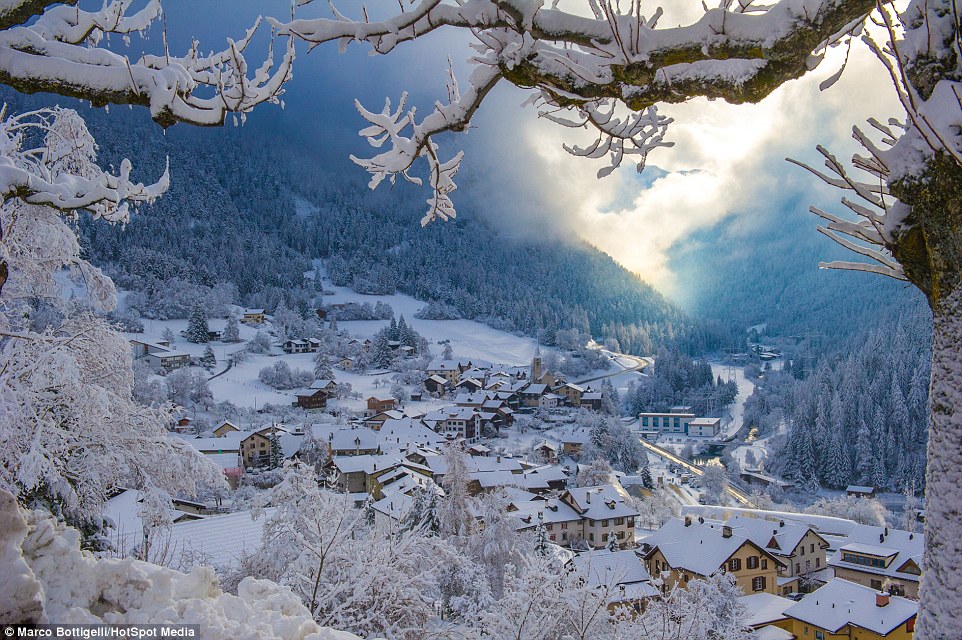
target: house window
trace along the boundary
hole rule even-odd
[[[815,633],[815,639],[818,640],[825,640],[824,632],[816,630]]]
[[[556,540],[556,536],[555,534],[551,534],[549,537],[549,538],[551,541],[555,541]]]
[[[627,521],[627,527],[632,528],[634,528],[634,519],[632,518],[628,518]]]
[[[591,532],[589,534],[589,540],[590,542],[594,542],[595,538],[594,534],[595,533]]]
[[[872,589],[876,590],[878,591],[882,589],[882,582],[881,580],[871,579],[870,584]]]
[[[814,543],[813,543],[811,544],[810,545],[810,553],[814,553]]]
[[[752,587],[753,591],[757,592],[764,591],[766,586],[766,578],[762,576],[757,577],[753,578],[752,583]]]
[[[747,560],[747,569],[757,569],[759,565],[759,558],[756,556],[749,556]]]
[[[562,524],[561,522],[561,529],[564,530],[568,528],[568,524],[567,522],[563,522]]]
[[[766,558],[762,558],[761,561],[761,567],[764,571],[768,569],[768,562]]]
[[[616,537],[620,540],[623,540],[625,537],[625,532],[623,531],[619,531],[616,533]]]
[[[609,520],[605,519],[606,520],[603,520],[601,525],[603,528],[607,528],[609,525]]]
[[[617,527],[618,526],[624,525],[625,521],[626,520],[622,517],[614,519],[614,523]]]
[[[741,571],[741,560],[738,558],[731,558],[728,563],[728,570],[734,572]]]
[[[889,590],[889,594],[896,596],[905,596],[905,587],[901,584],[895,583],[890,585]]]
[[[547,528],[548,531],[552,531],[553,529],[553,524],[549,523],[546,528]]]
[[[805,555],[805,548],[803,544],[800,549],[800,555]]]
[[[800,567],[800,563],[796,563],[795,566],[795,574],[800,574],[801,572]]]
[[[566,541],[568,539],[567,536],[567,532],[565,532],[563,531],[561,535],[562,535],[562,541]]]
[[[815,561],[815,565],[817,569],[818,568],[820,567],[820,558],[817,557]]]

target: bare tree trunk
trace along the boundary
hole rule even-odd
[[[930,390],[930,415],[925,513],[925,559],[921,581],[920,613],[916,640],[932,640],[946,638],[962,638],[962,512],[962,348],[962,285],[957,287],[933,305],[932,376]]]

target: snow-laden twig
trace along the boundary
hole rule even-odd
[[[6,17],[10,24],[0,31],[0,81],[20,91],[31,93],[41,91],[88,100],[97,106],[114,103],[149,106],[153,119],[165,126],[180,122],[209,126],[222,124],[228,113],[245,113],[264,102],[279,103],[284,84],[290,77],[294,55],[293,38],[287,38],[286,49],[276,61],[272,42],[263,64],[253,70],[248,67],[245,52],[258,29],[260,20],[238,41],[229,40],[226,49],[208,56],[200,55],[196,41],[185,56],[145,56],[133,62],[123,55],[99,46],[108,34],[119,34],[126,40],[130,34],[145,31],[161,16],[160,0],[151,0],[139,11],[130,14],[131,0],[110,0],[98,11],[88,11],[66,5],[54,6],[49,2],[17,3],[19,13],[9,6],[6,14],[0,9],[0,25]],[[23,12],[38,16],[32,23],[22,18]]]

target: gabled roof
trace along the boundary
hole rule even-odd
[[[784,612],[796,603],[792,600],[764,592],[742,596],[737,599],[744,608],[747,615],[741,619],[746,626],[753,627],[764,624],[769,624],[786,619]]]
[[[791,555],[800,542],[810,531],[819,538],[824,548],[828,548],[828,543],[807,525],[798,522],[786,521],[774,522],[743,516],[736,516],[728,520],[726,524],[732,527],[735,533],[746,537],[775,555]]]
[[[310,385],[309,389],[325,389],[332,385],[336,385],[336,382],[334,380],[322,379],[317,379]]]
[[[207,517],[203,519],[174,524],[171,528],[170,537],[170,548],[177,554],[185,554],[184,560],[194,554],[216,567],[226,567],[233,564],[244,555],[256,553],[262,546],[263,528],[266,521],[274,510],[269,507],[258,520],[253,520],[250,511]]]
[[[918,613],[918,603],[898,596],[890,596],[887,606],[876,606],[876,590],[853,582],[835,578],[787,609],[785,615],[833,633],[850,624],[885,636]]]
[[[902,571],[906,568],[913,569],[920,566],[924,547],[924,534],[890,528],[867,525],[858,525],[850,531],[846,540],[828,562],[829,566],[850,569],[915,582],[919,582],[919,575]],[[876,567],[843,561],[843,555],[846,550],[850,552],[866,554],[886,558],[895,557],[883,567]]]
[[[335,431],[330,440],[330,446],[334,451],[363,450],[376,450],[378,447],[378,436],[376,432],[366,428],[358,428],[354,429],[346,429]]]
[[[718,522],[691,520],[687,527],[682,519],[672,518],[660,529],[644,540],[645,545],[652,547],[645,555],[646,559],[650,558],[656,551],[660,551],[670,566],[675,569],[686,569],[700,576],[709,576],[715,573],[740,549],[747,544],[754,548],[777,564],[784,566],[784,562],[744,536],[733,533],[727,537],[723,534],[723,525]]]
[[[602,549],[580,553],[571,559],[570,563],[578,570],[584,573],[587,578],[588,585],[593,587],[611,585],[619,585],[646,582],[651,579],[645,567],[633,550],[613,551]],[[653,589],[654,593],[659,593],[657,589]]]
[[[627,493],[622,489],[613,485],[599,485],[601,486],[569,488],[562,494],[561,499],[570,504],[582,517],[594,520],[602,520],[620,517],[638,517],[639,512],[626,504]]]

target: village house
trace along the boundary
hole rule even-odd
[[[590,434],[590,430],[586,428],[579,428],[573,432],[559,436],[558,439],[561,443],[564,454],[576,457],[580,455],[584,445],[588,442]]]
[[[549,388],[547,384],[542,384],[528,384],[520,393],[521,401],[524,406],[535,408],[540,406],[541,402],[541,397],[547,393]]]
[[[213,435],[218,438],[222,437],[232,432],[236,432],[240,431],[239,427],[238,427],[229,421],[223,420],[213,431]]]
[[[552,393],[546,393],[538,399],[539,404],[537,405],[542,409],[553,409],[561,406],[565,399],[564,396]]]
[[[607,590],[608,606],[610,611],[615,612],[619,609],[625,607],[641,612],[647,599],[661,595],[659,589],[652,585],[650,577],[644,565],[632,550],[611,551],[604,549],[589,551],[577,554],[566,565],[578,571],[585,577],[587,586]]]
[[[620,547],[633,547],[635,543],[635,519],[641,514],[626,503],[628,495],[620,486],[608,485],[590,487],[568,488],[558,498],[577,512],[582,521],[582,536],[590,547],[599,548],[607,545],[612,535],[616,538]]]
[[[337,367],[344,371],[349,371],[353,369],[355,362],[353,358],[346,356],[338,360]]]
[[[174,350],[167,341],[153,341],[129,340],[134,359],[144,358],[152,372],[157,373],[164,371],[170,371],[190,365],[190,353]]]
[[[376,394],[366,398],[367,409],[364,416],[373,416],[379,413],[386,412],[396,408],[398,403],[397,399],[390,395],[386,394]]]
[[[280,450],[281,461],[293,458],[297,454],[304,439],[304,434],[293,433],[280,425],[273,425],[248,433],[242,431],[246,436],[241,442],[241,452],[243,463],[246,468],[264,467],[270,464],[271,456],[271,438],[276,436]]]
[[[844,638],[863,640],[908,640],[913,638],[919,603],[909,599],[890,595],[837,577],[784,611],[784,615],[792,621],[791,630],[797,640],[826,640]]]
[[[240,320],[242,323],[250,325],[258,325],[266,323],[266,314],[264,309],[245,309]]]
[[[540,526],[544,526],[549,541],[563,547],[569,547],[574,542],[584,540],[582,521],[581,516],[570,505],[555,498],[537,498],[532,500],[520,501],[512,501],[507,508],[508,513],[517,519],[516,528],[520,531],[534,531]]]
[[[306,388],[295,392],[296,399],[292,405],[308,410],[313,410],[326,408],[329,393],[323,389]]]
[[[877,591],[885,588],[889,593],[914,599],[918,598],[925,535],[892,528],[858,524],[849,534],[845,542],[829,560],[827,564],[834,569],[835,576],[860,584]]]
[[[581,399],[583,394],[591,388],[587,389],[572,383],[565,383],[553,389],[552,392],[563,397],[565,404],[575,407],[579,407],[581,403]]]
[[[332,432],[329,438],[331,456],[344,456],[373,455],[381,453],[377,434],[372,430],[365,428],[355,428],[353,429],[343,429]]]
[[[559,446],[546,440],[532,448],[546,463],[553,463],[557,461],[559,456]]]
[[[601,392],[589,391],[582,394],[579,407],[586,409],[589,409],[595,411],[599,411],[602,409],[603,395]]]
[[[404,418],[405,416],[404,412],[396,409],[380,412],[371,416],[364,418],[364,425],[375,431],[379,431],[382,427],[383,424],[389,420],[395,420]]]
[[[669,590],[675,586],[686,587],[691,580],[703,579],[720,572],[726,573],[734,578],[738,587],[746,594],[762,592],[774,594],[777,589],[777,568],[785,562],[744,536],[735,534],[732,527],[716,522],[709,522],[686,515],[683,520],[676,518],[668,521],[663,527],[643,541],[644,557],[649,574],[663,578],[663,588]]]
[[[424,380],[423,385],[428,393],[440,396],[444,395],[448,382],[445,378],[436,374],[431,374]]]
[[[480,438],[481,432],[481,416],[476,410],[470,407],[450,407],[430,412],[423,417],[424,422],[438,433],[450,440],[462,440],[467,444],[472,444]]]
[[[281,346],[284,351],[289,354],[306,353],[313,353],[319,350],[321,344],[320,340],[313,339],[289,339],[283,342]]]
[[[781,520],[777,522],[752,517],[736,516],[725,522],[736,534],[744,536],[782,561],[784,566],[779,565],[777,579],[778,589],[775,593],[782,595],[808,590],[820,583],[815,576],[826,569],[827,565],[826,551],[830,545],[826,540],[808,525],[797,522]]]
[[[458,391],[466,393],[476,393],[484,389],[483,382],[475,378],[462,377],[455,386]]]

